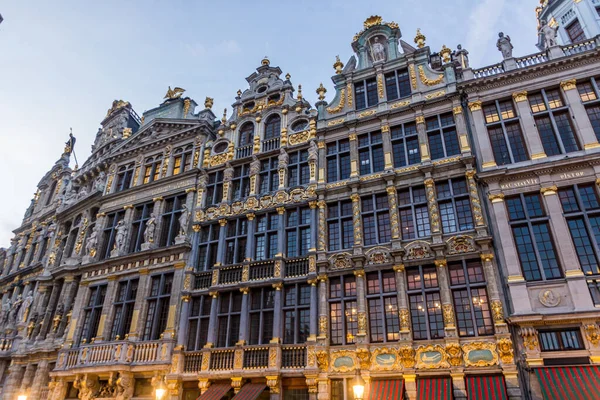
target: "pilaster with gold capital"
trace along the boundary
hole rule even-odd
[[[361,201],[360,197],[358,193],[353,193],[350,197],[352,201],[353,217],[354,242],[354,244],[358,246],[362,245],[363,240],[362,235],[361,207]]]
[[[317,202],[318,210],[318,227],[317,225],[318,233],[318,251],[326,251],[326,239],[327,231],[326,233],[327,228],[326,217],[326,204],[324,200],[320,200]]]
[[[434,180],[431,178],[426,178],[424,182],[428,204],[428,208],[430,221],[431,230],[432,234],[441,234],[439,210],[435,191]]]

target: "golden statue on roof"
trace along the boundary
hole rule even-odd
[[[169,85],[168,90],[164,98],[165,99],[175,99],[181,97],[181,96],[185,91],[185,89],[179,87],[175,87],[173,90]]]

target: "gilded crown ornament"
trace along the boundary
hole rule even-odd
[[[287,72],[285,76],[286,80],[290,80],[291,76],[292,75],[288,73]]]
[[[363,24],[365,30],[373,26],[380,25],[381,25],[382,21],[382,17],[381,16],[373,15],[366,19]]]
[[[261,65],[265,66],[269,66],[270,64],[270,62],[267,56],[266,56],[262,59],[261,64]]]
[[[444,63],[449,63],[451,60],[451,50],[444,45],[443,45],[441,50],[440,51],[440,56],[441,56]]]
[[[223,125],[225,125],[227,121],[227,108],[225,108],[223,114],[221,121]]]
[[[321,101],[325,99],[325,94],[327,91],[325,87],[324,87],[322,83],[319,84],[321,85],[317,88],[316,92],[319,96],[319,100],[321,100]]]
[[[211,109],[213,105],[214,101],[214,99],[210,97],[206,97],[204,104],[206,109]]]
[[[343,70],[344,65],[341,61],[339,57],[339,55],[336,56],[336,61],[333,65],[333,67],[335,70],[336,74],[341,74]]]
[[[423,48],[425,45],[426,36],[421,33],[420,28],[418,28],[414,40],[415,43],[419,49]]]

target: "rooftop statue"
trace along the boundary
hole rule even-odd
[[[375,37],[370,47],[371,49],[371,54],[373,61],[374,62],[381,61],[385,61],[386,59],[385,48],[383,44],[379,43],[379,38]]]
[[[556,36],[557,36],[558,26],[553,27],[548,23],[544,20],[542,20],[541,23],[542,24],[538,32],[544,35],[544,43],[546,48],[552,47],[557,45]]]
[[[181,97],[181,96],[185,91],[185,89],[178,87],[173,88],[175,89],[171,89],[169,85],[168,90],[164,98],[165,99],[175,99]]]
[[[512,58],[512,54],[513,46],[510,38],[507,34],[506,37],[503,32],[499,32],[498,37],[499,35],[499,39],[497,41],[497,46],[498,50],[502,53],[504,59],[511,58]]]

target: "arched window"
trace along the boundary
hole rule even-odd
[[[281,136],[280,135],[281,125],[281,119],[279,115],[275,114],[275,115],[270,116],[267,120],[265,124],[265,135],[264,139],[266,140]]]
[[[254,131],[254,125],[250,122],[245,123],[240,129],[239,134],[239,142],[238,146],[241,147],[245,146],[250,145],[252,144]]]
[[[179,148],[175,150],[174,155],[174,160],[173,175],[177,175],[184,172],[189,170],[191,166],[192,160],[192,156],[193,146],[189,145],[184,148]]]
[[[302,119],[293,123],[291,128],[293,132],[299,132],[308,129],[309,125],[309,124],[308,120]]]
[[[162,155],[156,155],[158,156],[148,158],[145,163],[144,179],[143,182],[144,184],[155,181],[159,178],[160,174],[160,167],[162,163]]]
[[[49,193],[48,191],[46,198],[45,205],[45,206],[49,205],[53,199],[55,190],[56,190],[57,184],[58,181],[54,180],[50,187]]]

